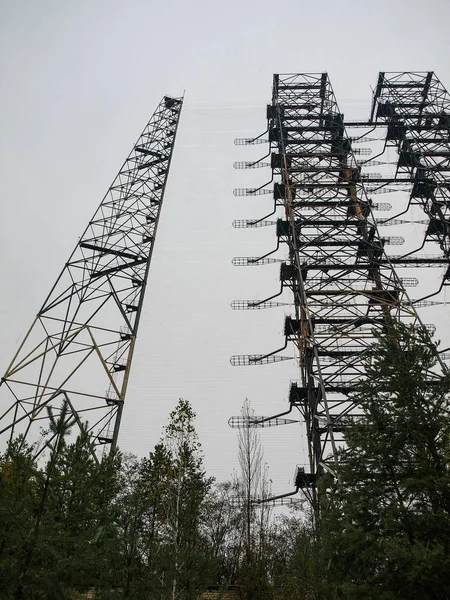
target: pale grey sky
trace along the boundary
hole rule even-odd
[[[198,429],[209,474],[226,479],[236,465],[236,432],[227,427],[227,417],[237,414],[246,395],[258,414],[271,414],[285,409],[290,379],[298,378],[295,362],[239,369],[228,364],[231,354],[261,353],[282,346],[283,319],[289,310],[234,312],[228,307],[232,300],[266,297],[279,287],[277,265],[243,270],[231,266],[232,256],[261,254],[276,245],[273,230],[232,230],[231,220],[263,215],[270,198],[234,198],[232,189],[265,182],[266,172],[233,171],[232,162],[258,156],[261,150],[233,146],[233,139],[265,130],[265,104],[270,101],[273,72],[328,71],[341,109],[362,118],[368,115],[371,89],[380,70],[434,70],[445,86],[450,87],[449,43],[448,38],[450,4],[445,0],[329,1],[317,3],[299,1],[157,2],[136,0],[20,1],[1,2],[0,68],[2,133],[0,137],[1,205],[0,270],[2,295],[0,305],[0,370],[4,369],[88,221],[163,94],[186,95],[152,266],[119,444],[124,450],[144,454],[158,441],[162,427],[179,396],[189,399],[198,413]],[[297,425],[262,431],[265,453],[277,493],[290,489],[295,465],[305,460],[306,447]]]

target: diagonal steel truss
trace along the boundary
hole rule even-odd
[[[274,75],[272,102],[267,108],[267,131],[260,136],[235,141],[239,145],[269,144],[271,181],[259,188],[235,190],[235,195],[273,194],[274,207],[271,213],[260,218],[233,222],[234,227],[249,228],[276,225],[276,249],[260,257],[238,257],[232,260],[236,266],[252,266],[280,262],[280,292],[261,300],[236,300],[231,305],[236,310],[261,309],[288,305],[284,291],[291,291],[295,314],[285,319],[285,345],[267,354],[232,356],[231,363],[236,366],[265,364],[295,357],[279,355],[291,344],[296,348],[300,369],[300,380],[291,384],[289,410],[272,417],[261,417],[258,422],[244,423],[232,418],[233,426],[264,426],[282,423],[281,417],[297,407],[305,422],[309,451],[310,473],[298,469],[295,486],[307,490],[314,500],[317,477],[325,471],[332,471],[347,426],[360,416],[360,410],[351,397],[356,385],[364,376],[364,358],[373,351],[377,332],[386,331],[392,319],[427,328],[431,335],[435,327],[423,325],[416,309],[435,304],[428,300],[412,301],[405,290],[420,283],[416,277],[399,277],[396,269],[422,266],[444,268],[444,282],[448,279],[449,245],[448,195],[450,188],[447,175],[450,157],[449,138],[450,116],[448,95],[433,74],[380,74],[370,121],[345,124],[326,73]],[[412,223],[408,208],[411,202],[422,205],[424,219],[413,221],[427,227],[425,236],[437,242],[442,252],[431,256],[419,253],[421,249],[403,254],[393,254],[389,247],[404,244],[403,236],[382,236],[378,228]],[[376,219],[373,211],[393,208],[390,204],[372,202],[370,195],[401,191],[409,197],[408,207],[393,217]],[[374,174],[368,168],[388,164],[386,149],[389,144],[396,146],[398,164],[394,172]],[[364,158],[372,150],[355,148],[359,142],[380,142],[379,132],[386,137],[378,160]],[[257,169],[261,161],[235,163],[235,168]],[[438,357],[443,370],[446,354]],[[355,128],[355,135],[348,135],[348,127]],[[286,258],[278,258],[282,247]],[[280,216],[277,220],[268,220],[272,215]],[[370,138],[375,130],[378,137]]]
[[[409,201],[419,204],[428,218],[428,224],[424,237],[424,242],[436,242],[447,260],[450,256],[450,141],[449,137],[450,125],[450,96],[433,72],[423,73],[387,73],[381,72],[379,76],[372,107],[371,119],[376,125],[386,125],[386,143],[396,148],[398,156],[394,181],[400,178],[408,178],[412,184]],[[450,282],[450,271],[445,271],[442,284],[447,286]]]
[[[68,408],[68,424],[84,426],[87,421],[95,446],[109,445],[112,451],[116,446],[153,248],[182,104],[182,98],[164,97],[139,138],[85,230],[1,380],[0,386],[0,433],[11,437],[21,434],[35,441],[39,433],[43,436],[42,450],[52,437],[46,429],[50,409],[56,416],[64,403]]]

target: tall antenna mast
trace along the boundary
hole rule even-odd
[[[273,249],[258,257],[235,257],[232,262],[237,266],[256,266],[280,262],[280,288],[267,298],[252,300],[234,300],[233,310],[252,310],[293,305],[293,315],[285,318],[283,346],[257,355],[236,355],[230,358],[234,366],[260,365],[298,358],[300,380],[291,383],[288,410],[247,422],[231,417],[230,426],[259,427],[287,424],[292,420],[282,418],[297,408],[305,424],[309,455],[309,471],[298,469],[295,479],[295,491],[302,489],[315,503],[317,481],[324,472],[333,472],[348,427],[361,418],[362,412],[352,395],[365,375],[365,361],[374,351],[378,333],[388,330],[393,321],[402,321],[433,333],[433,326],[423,325],[418,309],[443,302],[441,292],[450,280],[450,245],[448,164],[449,156],[450,97],[432,73],[408,73],[380,74],[369,121],[353,122],[344,120],[326,73],[274,74],[272,102],[267,108],[267,129],[260,137],[235,140],[237,145],[269,144],[261,160],[235,162],[235,168],[254,169],[261,165],[272,169],[270,180],[259,187],[234,190],[237,196],[272,195],[272,207],[265,214],[232,223],[240,229],[274,225],[276,240]],[[427,285],[424,297],[412,300],[406,288],[420,286],[419,278],[400,276],[407,267],[441,269],[439,290]],[[391,210],[391,203],[372,202],[372,194],[382,195],[394,192],[396,210],[393,216],[378,217],[378,212]],[[409,245],[416,249],[401,252],[404,236],[381,234],[386,226],[402,227],[401,233],[409,236]],[[414,223],[426,226],[423,244],[414,240],[415,231],[407,226]],[[443,372],[448,353],[435,351]],[[424,253],[422,248],[432,241],[435,254]],[[372,148],[360,148],[359,143],[375,145],[376,154],[369,158]],[[381,169],[380,174],[366,170],[373,166]],[[418,216],[410,207],[423,209]]]
[[[44,441],[39,451],[51,442],[52,437],[46,429],[50,412],[58,416],[62,406],[66,406],[68,425],[88,428],[95,447],[109,446],[112,452],[116,448],[133,355],[150,265],[183,99],[164,96],[120,170],[80,239],[1,380],[0,385],[0,434],[7,434],[10,440],[20,434],[27,440],[34,441],[44,433]]]

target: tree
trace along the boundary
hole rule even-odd
[[[203,470],[201,448],[194,426],[195,414],[188,401],[181,400],[172,412],[162,440],[146,458],[140,459],[117,452],[104,460],[95,459],[89,434],[84,426],[75,441],[69,442],[70,411],[64,403],[57,415],[49,414],[53,438],[48,460],[41,469],[32,458],[36,450],[28,447],[22,438],[13,441],[4,455],[0,457],[0,575],[2,582],[0,597],[9,600],[28,600],[73,598],[94,586],[98,599],[123,597],[132,598],[152,597],[168,600],[193,600],[211,582],[215,562],[210,556],[208,542],[201,524],[205,517],[206,499],[212,483]]]
[[[118,535],[116,552],[119,556],[117,572],[119,576],[119,583],[125,597],[142,597],[147,589],[158,589],[160,585],[161,573],[160,547],[165,525],[165,511],[164,504],[170,479],[172,464],[171,455],[162,443],[158,443],[147,458],[138,459],[135,455],[124,455],[119,475],[119,489],[115,502],[114,520]]]
[[[223,589],[237,584],[238,571],[242,556],[243,541],[242,530],[242,515],[239,497],[239,488],[235,481],[218,482],[212,488],[205,501],[201,526],[201,531],[215,565],[215,575],[214,584]]]
[[[50,421],[53,439],[48,460],[41,468],[32,457],[36,453],[36,448],[30,447],[20,437],[10,443],[6,453],[0,460],[0,560],[1,598],[41,598],[61,600],[72,596],[73,592],[85,592],[90,586],[110,588],[114,579],[110,574],[115,572],[111,562],[115,554],[107,546],[112,541],[110,511],[111,499],[115,493],[114,485],[115,473],[118,467],[116,456],[99,462],[94,459],[90,437],[83,425],[78,437],[70,444],[67,439],[69,432],[67,407],[63,404],[57,418],[50,412]]]
[[[59,578],[52,578],[48,572],[43,578],[40,574],[44,571],[43,566],[49,564],[50,561],[59,566],[61,563],[56,546],[47,542],[59,534],[47,517],[48,513],[48,501],[52,485],[57,473],[57,462],[65,443],[65,438],[69,433],[68,414],[69,410],[67,402],[63,402],[57,417],[49,407],[48,412],[52,442],[50,449],[50,456],[43,473],[35,471],[38,476],[35,497],[36,504],[32,512],[33,516],[27,541],[22,551],[18,553],[19,574],[14,594],[14,600],[22,600],[26,597],[46,589],[49,598],[64,597],[64,589]],[[42,529],[46,535],[42,536]]]
[[[243,550],[240,562],[238,579],[240,586],[248,600],[255,600],[269,597],[270,584],[268,580],[267,561],[267,542],[270,523],[270,507],[263,503],[256,503],[256,501],[269,496],[270,488],[266,467],[263,463],[263,454],[258,431],[252,424],[254,413],[247,398],[241,410],[243,426],[238,429],[238,456],[240,471],[236,479],[236,483],[241,519]]]
[[[163,573],[164,577],[161,581],[162,587],[169,590],[171,600],[182,598],[188,600],[197,598],[199,591],[209,583],[211,562],[200,533],[200,524],[204,501],[212,483],[212,479],[207,478],[202,466],[201,446],[194,426],[195,414],[188,400],[180,399],[175,409],[170,413],[169,422],[165,429],[164,445],[171,458],[171,465],[165,490],[162,516],[164,525],[160,538],[160,558],[164,567]]]
[[[277,517],[276,523],[271,532],[269,560],[268,568],[277,593],[276,597],[285,600],[311,600],[324,599],[328,596],[322,594],[323,569],[320,560],[320,549],[314,527],[312,509],[306,511],[301,503],[290,507],[289,515],[284,514]]]
[[[379,338],[376,348],[366,363],[367,378],[361,383],[354,399],[362,407],[363,417],[346,434],[347,450],[342,450],[335,481],[324,483],[320,523],[321,539],[324,561],[338,598],[390,599],[395,598],[424,600],[450,598],[450,487],[449,454],[450,426],[449,417],[450,378],[447,372],[441,373],[436,364],[436,349],[425,330],[392,322]]]
[[[24,442],[23,438],[19,437],[9,443],[7,450],[0,458],[0,581],[2,581],[2,593],[4,597],[11,597],[16,587],[20,572],[18,556],[24,556],[29,539],[29,533],[33,520],[36,501],[36,487],[37,467],[33,457],[33,449]]]
[[[116,474],[120,469],[121,458],[119,454],[99,460],[94,457],[93,442],[87,430],[87,426],[82,426],[79,435],[73,442],[62,445],[57,456],[46,508],[47,522],[52,525],[54,533],[53,545],[60,546],[60,552],[63,557],[62,572],[58,574],[58,579],[65,583],[68,590],[86,591],[91,585],[98,589],[103,585],[110,587],[114,581],[114,567],[108,567],[104,562],[108,555],[108,561],[114,556],[111,552],[115,533],[111,526],[113,514],[113,499],[117,492]]]
[[[195,414],[189,402],[181,399],[169,416],[169,423],[164,429],[163,437],[147,458],[139,459],[132,455],[124,458],[119,478],[119,492],[116,497],[114,518],[117,531],[118,580],[125,598],[138,598],[147,597],[150,589],[154,598],[181,600],[197,598],[199,591],[209,583],[212,563],[201,527],[205,502],[212,480],[207,478],[202,467],[201,447],[194,426]]]

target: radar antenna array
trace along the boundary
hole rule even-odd
[[[315,504],[318,478],[325,472],[333,472],[333,466],[338,459],[338,449],[345,441],[345,431],[358,417],[360,410],[351,396],[364,374],[364,359],[376,349],[377,332],[385,331],[395,319],[422,328],[432,335],[435,325],[424,325],[417,311],[445,300],[439,295],[450,282],[450,181],[450,97],[433,73],[380,73],[369,122],[347,122],[338,107],[327,73],[274,75],[271,103],[267,107],[265,132],[258,137],[235,140],[241,146],[266,143],[268,147],[260,161],[234,163],[236,168],[253,168],[269,156],[272,175],[270,182],[254,188],[237,188],[234,196],[272,195],[276,222],[258,216],[232,224],[240,230],[275,224],[276,248],[259,257],[235,257],[232,262],[236,266],[256,266],[280,262],[281,291],[261,301],[237,300],[231,304],[236,311],[292,305],[293,314],[284,321],[284,347],[266,354],[232,356],[231,363],[236,366],[264,365],[289,358],[278,354],[289,346],[298,354],[300,381],[290,386],[291,405],[300,411],[306,430],[309,466],[308,472],[297,470],[295,490],[303,489]],[[409,268],[432,267],[443,270],[440,287],[425,297],[409,298],[405,289],[420,286],[420,278],[400,276],[396,270]],[[403,245],[406,236],[411,240],[410,225],[423,226],[424,242],[417,250],[396,255],[391,249]],[[391,203],[374,203],[371,196],[387,194],[394,198]],[[379,229],[389,225],[403,235],[381,236]],[[432,241],[441,254],[421,253],[423,246]],[[436,351],[437,359],[444,371],[446,353]],[[395,206],[394,214],[375,218],[374,211],[390,211]],[[415,206],[423,209],[420,216],[410,210]],[[354,147],[361,142],[368,144],[369,148]],[[367,170],[376,165],[380,173]],[[362,158],[374,154],[373,161]],[[378,136],[368,137],[375,129]],[[397,153],[393,163],[392,148]]]

